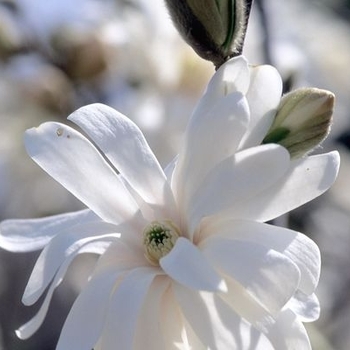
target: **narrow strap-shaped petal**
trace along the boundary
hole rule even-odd
[[[125,350],[132,350],[135,333],[136,332],[137,320],[144,302],[150,286],[155,277],[159,274],[159,269],[153,268],[141,267],[133,270],[126,275],[118,287],[110,298],[109,309],[101,341],[101,345],[102,349],[114,349],[117,344],[119,348]]]
[[[70,115],[68,119],[80,126],[92,139],[123,176],[145,201],[152,204],[162,205],[166,202],[169,207],[173,202],[172,194],[164,173],[162,169],[139,128],[129,119],[122,114],[111,108],[102,104],[93,104],[81,108]]]
[[[215,305],[214,297],[214,293],[202,292],[184,287],[186,286],[178,284],[174,284],[174,290],[176,298],[180,305],[183,313],[190,325],[206,347],[215,350],[228,350],[236,347],[235,341],[230,331],[223,325],[222,320]],[[237,323],[232,325],[233,328],[237,328]]]
[[[100,256],[95,267],[94,273],[99,273],[99,271],[104,271],[106,268],[113,267],[116,269],[123,269],[128,270],[136,268],[142,266],[148,266],[149,263],[144,254],[144,249],[141,242],[131,242],[127,239],[123,239],[123,235],[116,241],[112,243],[104,253],[104,254]],[[125,236],[129,236],[127,233]]]
[[[157,276],[152,283],[150,287],[145,300],[142,306],[137,322],[137,327],[133,346],[133,350],[145,350],[143,349],[161,350],[165,350],[165,341],[168,342],[169,340],[165,338],[162,332],[160,319],[162,299],[167,288],[169,288],[170,280],[167,276]]]
[[[257,349],[266,350],[275,350],[270,342],[262,332],[257,329],[238,314],[225,302],[223,300],[220,295],[213,295],[212,297],[215,303],[215,307],[220,318],[216,323],[222,323],[222,327],[226,327],[226,332],[228,331],[232,333],[236,347],[232,346],[228,343],[226,346],[227,350],[231,350],[233,348],[243,350],[259,350]],[[220,346],[219,349],[223,349],[225,348]]]
[[[161,302],[160,315],[160,323],[165,342],[164,350],[190,350],[194,349],[203,350],[207,350],[207,348],[189,325],[185,318],[178,302],[174,295],[173,286],[173,282],[171,286],[163,293],[163,298]]]
[[[292,310],[299,318],[303,322],[312,322],[318,319],[320,315],[320,306],[319,301],[317,297],[314,293],[310,295],[307,295],[300,291],[297,291],[293,298],[289,302],[285,307]]]
[[[77,225],[62,232],[58,235],[54,237],[41,253],[35,265],[25,290],[23,297],[23,301],[26,305],[30,305],[36,302],[55,275],[61,264],[72,254],[89,241],[99,239],[100,236],[106,234],[114,234],[115,238],[119,236],[117,226],[101,222],[96,223],[90,223],[82,225]]]
[[[173,182],[172,181],[172,178],[175,167],[178,160],[178,155],[176,155],[167,165],[164,169],[164,172],[167,178],[169,183]]]
[[[222,300],[221,296],[215,294],[213,297],[215,303],[215,307],[220,318],[223,326],[227,330],[231,332],[234,338],[234,342],[238,345],[234,348],[244,350],[259,350],[257,349],[266,350],[275,350],[269,340],[258,330],[233,310],[227,303]],[[228,342],[227,349],[229,350],[233,348]]]
[[[73,252],[62,264],[59,268],[45,296],[45,298],[39,310],[35,316],[28,322],[20,327],[16,332],[17,336],[21,339],[26,339],[33,335],[39,328],[43,322],[46,316],[53,294],[56,288],[60,285],[70,265],[75,258],[78,254],[87,253],[96,253],[96,249],[106,249],[111,241],[116,238],[114,236],[106,235],[103,237],[98,237],[98,241],[97,243],[92,239],[88,241],[78,249]]]
[[[92,349],[98,340],[102,333],[109,305],[109,298],[121,272],[113,270],[106,270],[92,278],[82,291],[74,303],[65,322],[57,345],[56,350],[68,350],[66,349],[83,350]]]
[[[240,145],[240,149],[251,147],[261,144],[262,141],[266,135],[273,121],[276,112],[279,105],[282,93],[282,80],[280,75],[276,69],[269,65],[261,65],[250,67],[250,85],[246,97],[248,101],[250,112],[250,120],[248,130]]]
[[[214,269],[209,262],[195,245],[188,240],[182,237],[180,237],[170,252],[159,261],[160,265],[167,274],[176,281],[188,287],[196,290],[217,291],[226,291],[225,282]]]
[[[104,220],[114,223],[118,223],[135,215],[138,211],[138,207],[134,200],[114,171],[108,164],[90,141],[85,138],[82,134],[67,126],[59,123],[49,122],[41,125],[37,128],[33,128],[26,131],[25,138],[25,143],[28,154],[49,174]]]
[[[145,202],[145,201],[139,194],[126,180],[119,172],[118,176],[121,180],[126,188],[132,196],[137,204],[139,208],[142,215],[143,222],[141,221],[141,217],[139,216],[140,225],[138,225],[139,230],[142,231],[146,222],[153,221],[156,215],[160,213],[158,211],[154,211],[155,208],[159,207],[159,206]],[[169,217],[172,218],[169,216],[165,215],[165,217]]]
[[[202,229],[200,235],[201,245],[206,245],[205,237],[217,237],[233,239],[259,244],[271,249],[275,250],[283,254],[294,262],[299,268],[301,276],[299,287],[304,293],[309,294],[313,293],[317,286],[319,280],[321,267],[321,260],[319,248],[312,240],[305,235],[295,231],[285,228],[257,222],[240,220],[220,220],[219,215],[216,220],[207,219],[203,225],[201,225]]]
[[[191,199],[187,209],[189,217],[189,222],[190,232],[192,232],[199,222],[201,218],[207,216],[226,211],[233,207],[239,206],[241,202],[246,202],[248,198],[254,200],[255,196],[278,181],[287,171],[290,163],[288,151],[280,146],[271,144],[247,149],[235,154],[234,156],[226,159],[211,171]]]
[[[276,315],[282,308],[293,296],[298,288],[300,279],[300,272],[297,266],[288,258],[278,252],[252,242],[245,242],[213,237],[208,240],[203,252],[218,268],[242,285],[247,291],[251,295],[263,305],[271,314]]]
[[[228,288],[228,292],[219,294],[220,298],[239,315],[244,319],[255,327],[260,330],[266,330],[266,325],[274,322],[274,318],[270,310],[269,310],[263,305],[241,284],[226,274],[225,277],[225,281]],[[225,271],[220,272],[224,275]]]
[[[233,279],[226,279],[229,291],[219,295],[226,302],[240,315],[266,336],[273,346],[273,349],[278,350],[290,350],[292,349],[311,350],[309,340],[305,329],[300,320],[287,306],[273,317],[266,313],[266,309],[262,308],[261,304],[257,303],[247,294],[241,288]],[[263,347],[251,347],[254,349],[266,349]]]
[[[186,130],[185,140],[176,165],[173,181],[173,187],[179,203],[186,206],[187,199],[191,197],[201,183],[206,174],[222,160],[235,153],[240,141],[244,134],[248,125],[249,117],[249,109],[246,100],[241,93],[236,92],[228,96],[219,98],[217,103],[205,115],[194,115],[191,119]]]
[[[231,59],[224,63],[215,73],[208,84],[205,92],[194,110],[194,114],[199,116],[208,113],[206,112],[216,104],[218,99],[234,92],[240,92],[245,95],[248,90],[250,79],[250,73],[247,60],[242,56],[238,56]]]
[[[244,202],[242,202],[232,210],[226,213],[228,218],[232,218],[253,220],[262,222],[271,220],[292,210],[312,200],[328,190],[335,180],[337,176],[340,162],[338,152],[334,151],[326,154],[311,156],[298,160],[292,161],[289,169],[283,177],[271,187]]]
[[[80,224],[91,221],[99,221],[100,219],[90,210],[86,209],[80,211],[50,216],[49,217],[34,219],[15,219],[5,220],[0,223],[0,247],[7,250],[15,252],[27,252],[42,249],[55,235],[64,230],[77,224]]]
[[[217,295],[213,293],[194,291],[177,284],[174,288],[176,297],[187,320],[198,336],[207,347],[213,350],[225,350],[238,349],[242,350],[255,349],[272,349],[271,344],[257,331],[253,329],[232,309]]]
[[[280,313],[276,321],[269,326],[265,334],[271,342],[275,349],[282,350],[289,350],[293,349],[302,350],[311,350],[311,347],[308,335],[300,319],[290,310],[286,309]]]

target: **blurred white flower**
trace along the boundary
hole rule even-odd
[[[44,42],[46,42],[53,32],[69,23],[79,23],[82,25],[87,25],[100,22],[103,17],[107,17],[113,9],[112,1],[104,1],[103,6],[102,7],[100,2],[95,0],[78,0],[74,2],[67,0],[49,0],[45,1],[41,0],[21,0],[16,4],[21,12],[24,23],[24,25],[30,29],[31,33],[36,35]]]
[[[8,220],[1,223],[0,246],[11,251],[26,251],[44,248],[37,261],[23,296],[25,305],[34,304],[47,289],[44,301],[37,315],[16,332],[23,339],[32,335],[43,322],[54,290],[60,283],[74,258],[81,253],[93,253],[101,255],[88,283],[78,296],[67,318],[56,349],[108,350],[115,349],[279,349],[310,349],[309,340],[302,322],[315,320],[319,314],[319,304],[314,292],[320,275],[320,257],[317,245],[303,234],[265,223],[311,200],[326,191],[334,181],[339,168],[339,157],[337,151],[291,161],[287,149],[275,144],[260,145],[271,124],[281,97],[281,79],[275,69],[269,66],[249,67],[244,57],[237,57],[224,64],[212,78],[189,123],[182,148],[172,163],[163,171],[138,127],[129,119],[107,106],[98,104],[83,107],[72,114],[68,119],[77,124],[94,143],[70,127],[59,123],[49,122],[26,132],[25,142],[28,153],[41,167],[85,204],[89,209],[78,212],[31,220]]]

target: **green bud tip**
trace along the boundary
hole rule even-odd
[[[315,147],[319,146],[329,133],[332,122],[334,103],[335,98],[334,94],[328,91],[315,88],[302,88],[293,91],[287,94],[282,98],[272,125],[263,142],[264,143],[277,143],[287,148],[292,158],[299,158],[312,151]]]

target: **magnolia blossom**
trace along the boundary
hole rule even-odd
[[[339,164],[338,152],[291,160],[287,149],[275,144],[260,145],[271,124],[281,97],[281,78],[274,68],[269,66],[250,67],[242,56],[227,61],[215,74],[191,117],[179,155],[163,171],[137,126],[125,116],[104,105],[96,104],[84,107],[71,114],[69,120],[84,130],[84,135],[63,123],[48,122],[26,132],[25,143],[29,155],[47,172],[87,206],[86,210],[39,219],[4,221],[1,225],[1,246],[11,251],[26,251],[44,248],[37,261],[23,296],[24,305],[32,305],[47,291],[41,308],[35,317],[17,330],[17,335],[23,339],[32,335],[43,322],[54,290],[60,283],[74,258],[81,253],[96,253],[100,256],[88,282],[76,299],[63,327],[57,349],[91,350],[138,349],[166,350],[179,349],[209,350],[255,349],[310,349],[310,343],[302,322],[316,320],[319,314],[319,303],[314,293],[320,275],[320,255],[317,245],[303,234],[265,223],[313,199],[328,189],[335,180]]]

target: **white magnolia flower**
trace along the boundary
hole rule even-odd
[[[93,143],[80,133],[66,125],[50,122],[26,131],[25,144],[29,155],[46,171],[85,204],[89,208],[79,212],[32,220],[6,220],[1,225],[1,246],[11,251],[26,251],[44,248],[37,261],[23,296],[25,305],[33,305],[47,289],[45,299],[37,315],[16,332],[21,339],[31,336],[43,322],[53,293],[62,280],[73,259],[81,253],[97,253],[101,255],[88,283],[78,296],[66,320],[57,346],[59,350],[169,349],[228,349],[310,349],[309,340],[302,322],[315,320],[319,314],[319,304],[314,292],[319,279],[320,255],[317,245],[303,234],[265,223],[313,199],[328,189],[335,180],[339,164],[338,152],[334,152],[291,161],[287,149],[275,144],[260,145],[271,123],[281,96],[281,80],[275,69],[269,66],[250,67],[242,56],[229,61],[216,72],[190,120],[179,156],[163,171],[139,129],[132,121],[109,107],[98,104],[82,107],[68,118],[84,130]]]

